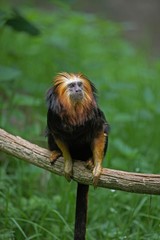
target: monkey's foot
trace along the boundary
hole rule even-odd
[[[70,182],[73,174],[73,166],[72,161],[66,161],[65,163],[64,170],[64,174],[67,181]]]
[[[102,169],[101,164],[98,164],[94,167],[93,172],[93,184],[94,188],[96,188],[98,183],[99,179]]]
[[[87,160],[85,165],[87,169],[92,170],[92,172],[94,168],[94,164],[92,159],[88,159],[90,160]]]
[[[50,163],[53,164],[57,159],[57,158],[61,156],[61,153],[57,151],[52,151],[49,159],[50,159]]]

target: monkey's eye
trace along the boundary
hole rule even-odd
[[[78,82],[78,86],[81,87],[82,87],[82,82]]]
[[[75,85],[75,83],[70,83],[69,86],[71,88],[73,88]]]

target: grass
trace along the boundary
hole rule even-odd
[[[46,120],[45,91],[51,86],[53,76],[60,71],[82,72],[93,81],[99,91],[99,104],[105,113],[111,126],[108,154],[104,162],[104,166],[116,169],[138,172],[160,173],[159,152],[160,119],[159,94],[160,61],[151,62],[141,50],[136,49],[122,38],[123,27],[115,23],[101,19],[94,15],[62,10],[48,13],[32,8],[21,9],[23,15],[40,29],[41,33],[39,36],[32,36],[25,32],[17,32],[7,26],[2,26],[0,41],[1,50],[0,59],[0,69],[1,73],[0,82],[0,107],[1,111],[0,126],[11,133],[18,135],[42,146],[47,147],[44,135]],[[37,168],[12,157],[1,153],[0,164],[0,239],[33,239],[37,240],[44,239],[61,239],[66,240],[73,239],[74,213],[75,205],[76,183],[67,183],[64,179]],[[158,196],[140,195],[111,190],[99,189],[95,190],[91,188],[89,198],[89,209],[87,231],[87,240],[101,239],[154,240],[160,239],[160,219],[159,215],[160,207],[160,200]]]

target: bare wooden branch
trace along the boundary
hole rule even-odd
[[[17,136],[12,135],[8,133],[2,129],[0,129],[0,150],[18,158],[54,173],[63,176],[64,174],[63,168],[64,166],[62,157],[58,158],[56,162],[52,166],[49,160],[50,152],[46,149],[42,148],[23,139]],[[156,174],[151,174],[133,173],[115,170],[108,169],[104,168],[101,175],[98,185],[98,187],[120,190],[128,192],[141,193],[160,195],[160,175]],[[79,161],[75,161],[73,171],[73,180],[81,183],[86,184],[92,185],[92,175],[91,171],[86,168],[83,162]]]

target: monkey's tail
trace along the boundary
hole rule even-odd
[[[86,185],[78,183],[77,190],[76,204],[75,221],[74,238],[74,240],[85,240],[86,229],[87,215],[88,201],[88,197],[89,185]]]

